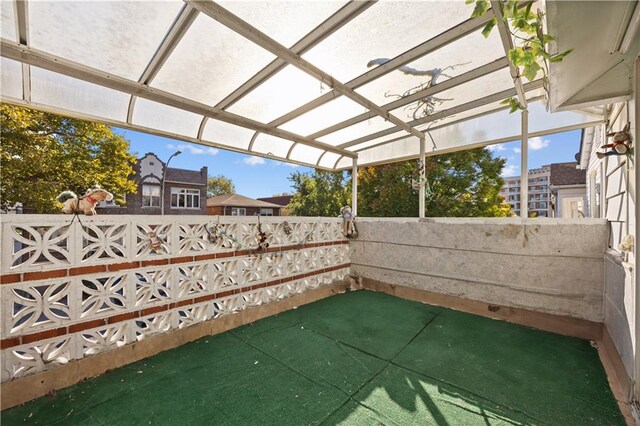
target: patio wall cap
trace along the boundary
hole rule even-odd
[[[450,224],[488,224],[495,225],[499,224],[526,225],[604,225],[608,223],[607,219],[593,218],[568,219],[558,218],[532,218],[522,219],[518,217],[510,218],[482,218],[452,217],[414,218],[385,218],[363,217],[358,217],[356,221],[363,222],[420,222]]]

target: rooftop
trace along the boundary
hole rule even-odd
[[[127,366],[4,412],[1,419],[8,424],[77,423],[113,424],[184,423],[249,424],[373,424],[437,424],[441,425],[530,424],[624,424],[596,351],[589,342],[369,291],[358,291],[331,297],[218,335],[207,337]]]
[[[276,204],[254,199],[237,194],[227,194],[218,196],[207,198],[207,206],[223,206],[246,207],[277,208],[283,207],[280,205]]]

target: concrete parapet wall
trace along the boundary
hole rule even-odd
[[[352,273],[382,282],[491,303],[599,322],[603,322],[603,294],[604,256],[608,235],[607,221],[590,219],[572,220],[534,219],[523,222],[519,219],[470,219],[466,218],[411,220],[385,220],[358,218],[359,238],[350,242]]]

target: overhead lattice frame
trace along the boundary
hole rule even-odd
[[[216,3],[212,1],[150,2],[76,2],[14,0],[2,3],[2,101],[178,139],[324,169],[348,169],[356,157],[360,166],[419,156],[419,139],[431,140],[433,154],[519,138],[519,116],[508,116],[498,101],[516,95],[522,104],[542,98],[541,82],[523,83],[504,55],[511,42],[502,21],[489,39],[482,38],[478,31],[494,16],[492,10],[480,18],[468,19],[471,9],[460,2],[290,2]],[[593,117],[575,112],[549,114],[541,107],[533,107],[531,122],[546,123],[534,131],[540,134],[593,125]],[[121,20],[122,34],[99,20]],[[427,112],[417,118],[410,110],[420,101]],[[476,129],[487,123],[483,135]],[[488,128],[499,119],[501,125]]]

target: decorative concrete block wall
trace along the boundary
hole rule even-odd
[[[72,216],[54,215],[4,215],[0,217],[2,238],[0,287],[2,299],[1,332],[2,381],[6,382],[140,341],[154,335],[170,332],[237,313],[252,307],[268,304],[340,281],[349,274],[349,247],[342,234],[342,221],[336,218],[280,218],[189,216],[99,216],[72,221]],[[259,248],[260,230],[266,234],[269,248]]]
[[[604,254],[607,244],[608,228],[605,220],[587,219],[572,220],[532,219],[523,224],[519,218],[493,219],[451,218],[416,220],[358,218],[359,238],[350,242],[352,271],[356,275],[388,283],[500,305],[526,309],[598,322],[603,322],[603,296]]]

